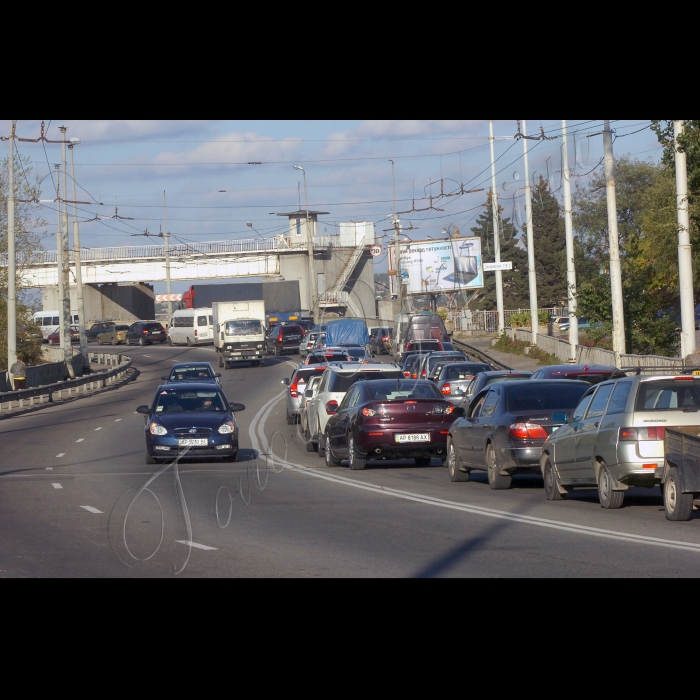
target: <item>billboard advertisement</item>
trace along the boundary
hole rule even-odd
[[[484,287],[481,245],[481,237],[463,237],[444,240],[429,240],[401,244],[401,261],[400,268],[402,283],[408,295],[417,295],[435,293],[446,293],[479,289]],[[390,269],[395,270],[395,245],[389,248],[389,259]],[[395,276],[390,276],[391,295],[398,294]]]

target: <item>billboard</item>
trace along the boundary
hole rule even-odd
[[[400,270],[403,284],[408,295],[417,295],[433,293],[446,293],[479,289],[484,287],[480,236],[442,240],[430,240],[401,244],[401,259]],[[395,245],[389,248],[389,261],[390,269],[395,270]],[[398,294],[396,276],[390,276],[390,287],[392,296]]]

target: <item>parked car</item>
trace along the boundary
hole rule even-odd
[[[496,490],[510,488],[513,474],[517,472],[539,472],[542,449],[548,436],[560,426],[565,424],[567,413],[575,407],[589,388],[585,382],[565,380],[502,382],[491,385],[477,394],[463,417],[458,417],[451,428],[448,443],[448,470],[452,482],[468,481],[472,470],[487,471],[490,488]]]
[[[105,332],[109,328],[115,325],[115,321],[107,321],[93,324],[90,328],[86,330],[86,337],[88,342],[96,341],[99,334]]]
[[[438,390],[444,395],[447,400],[461,402],[464,396],[465,391],[477,374],[492,371],[491,367],[485,363],[451,362],[443,365],[436,381]]]
[[[165,382],[178,382],[187,381],[220,383],[221,374],[215,372],[210,364],[206,362],[187,363],[175,364],[167,377],[162,377]]]
[[[129,330],[129,325],[113,325],[109,327],[104,331],[97,335],[97,344],[101,346],[105,344],[118,345],[124,343],[126,340],[126,336]]]
[[[161,323],[140,321],[133,324],[126,333],[126,345],[138,344],[142,346],[151,345],[155,342],[163,344],[168,340],[167,333]]]
[[[267,339],[267,353],[279,356],[287,352],[295,354],[299,351],[299,347],[305,335],[304,329],[297,325],[278,326],[273,333]]]
[[[466,355],[460,352],[446,352],[445,351],[432,353],[423,357],[417,370],[418,378],[423,379],[432,379],[436,367],[440,362],[444,363],[448,361],[468,361],[469,359]]]
[[[426,381],[357,381],[339,405],[329,407],[330,416],[325,431],[325,457],[327,466],[339,466],[345,458],[351,470],[363,470],[368,460],[414,459],[418,466],[428,466],[433,457],[445,458],[449,429],[454,419],[455,408],[444,399],[433,383]]]
[[[466,409],[476,395],[488,386],[498,383],[504,382],[530,380],[532,373],[528,371],[504,370],[494,371],[481,372],[476,375],[464,392],[462,405]]]
[[[592,385],[611,379],[626,377],[626,373],[612,366],[598,365],[581,365],[583,364],[571,365],[556,365],[543,367],[535,372],[531,377],[533,380],[540,379],[573,379],[585,381]]]
[[[246,410],[244,405],[230,403],[219,385],[208,383],[169,383],[159,387],[151,405],[138,406],[137,412],[148,417],[145,430],[146,446],[146,464],[156,464],[161,459],[172,459],[186,454],[187,458],[212,457],[222,458],[226,461],[236,462],[239,450],[239,431],[234,414]]]
[[[606,509],[622,508],[626,491],[630,486],[653,487],[661,483],[665,456],[664,447],[665,428],[697,425],[700,408],[700,377],[685,376],[638,376],[604,382],[590,388],[570,416],[565,426],[549,437],[543,449],[541,468],[545,481],[545,492],[549,500],[559,500],[574,488],[598,488],[601,506]]]
[[[60,345],[60,328],[56,328],[56,330],[48,336],[47,341],[49,346]],[[80,339],[79,326],[71,326],[70,329],[71,343],[79,343]]]
[[[320,334],[320,332],[309,331],[305,337],[303,338],[299,347],[299,353],[301,358],[305,359],[308,355],[314,348],[315,342]]]
[[[321,365],[315,365],[313,366],[301,366],[294,371],[290,379],[284,379],[281,383],[288,387],[286,394],[286,417],[288,425],[292,425],[299,421],[300,409],[307,383],[312,376],[326,372],[327,366]]]
[[[330,366],[328,370],[324,375],[316,395],[309,404],[307,408],[309,437],[319,455],[323,457],[323,451],[325,447],[325,431],[329,417],[333,415],[332,410],[337,407],[353,384],[358,381],[373,381],[385,379],[397,380],[404,378],[402,373],[396,366],[379,364],[367,365],[356,363],[347,363]]]
[[[374,354],[381,355],[392,354],[394,330],[393,328],[386,327],[376,329],[374,333],[370,336],[370,351]]]
[[[352,361],[346,350],[344,348],[336,347],[328,347],[321,350],[316,350],[310,353],[306,360],[306,365],[323,364],[327,364],[331,362],[348,362]]]
[[[566,316],[561,316],[559,317],[551,317],[550,322],[552,329],[552,333],[562,333],[562,326],[566,326],[567,331],[570,323],[570,317]]]

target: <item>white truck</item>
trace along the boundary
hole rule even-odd
[[[253,367],[264,366],[266,354],[265,312],[265,304],[263,300],[257,301],[227,302],[217,302],[212,305],[213,317],[214,343],[218,361],[218,367],[230,369],[235,362],[250,362]]]

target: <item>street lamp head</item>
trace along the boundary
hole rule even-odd
[[[252,222],[247,222],[247,226],[251,228],[253,228],[253,226]]]
[[[293,167],[295,170],[304,171],[304,168],[301,167],[297,165],[294,165]]]
[[[70,143],[74,145],[78,145],[81,143],[81,139],[77,137],[73,137],[69,139]]]

